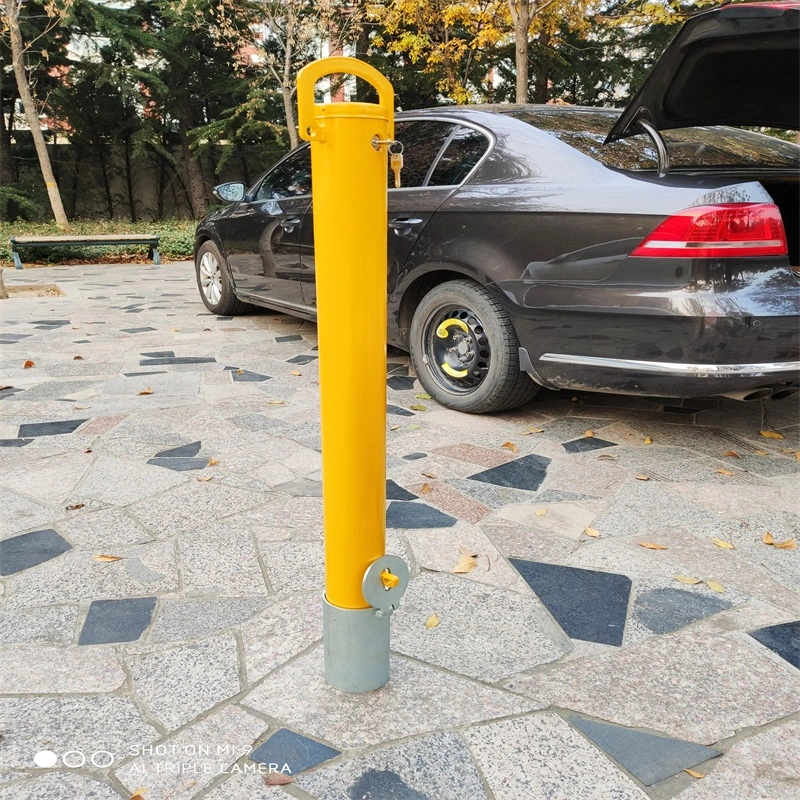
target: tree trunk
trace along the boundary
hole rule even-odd
[[[291,87],[287,85],[283,87],[282,92],[283,104],[291,150],[295,148],[299,145],[299,139],[295,120],[294,107]]]
[[[131,154],[131,143],[129,138],[124,141],[124,149],[126,180],[126,186],[128,199],[129,211],[131,222],[136,223],[137,219],[134,188],[133,184]]]
[[[0,93],[0,185],[15,183],[15,174],[11,152],[11,140],[10,131],[6,128],[4,109],[2,106],[2,96]]]
[[[548,86],[551,60],[549,51],[551,38],[548,33],[541,31],[539,38],[539,50],[540,56],[537,62],[535,72],[534,103],[547,103],[549,96],[549,88]]]
[[[528,36],[531,20],[531,10],[528,0],[509,0],[509,6],[511,13],[514,30],[515,46],[516,78],[516,84],[515,103],[528,103],[528,81],[529,71]]]
[[[63,229],[68,229],[69,223],[62,202],[44,137],[40,125],[37,108],[29,85],[24,62],[24,48],[18,16],[12,13],[6,16],[10,34],[13,68],[20,97],[22,101],[27,121],[31,131],[41,171],[46,187],[50,203],[57,225]]]
[[[194,123],[190,99],[187,89],[181,88],[176,93],[175,97],[183,164],[188,181],[190,203],[193,216],[198,219],[206,214],[208,207],[208,199],[201,164],[191,149],[189,133],[194,127]]]
[[[104,144],[98,143],[97,148],[98,161],[100,165],[102,181],[107,208],[107,213],[110,221],[114,218],[114,211],[113,196],[111,190],[108,167],[107,158]]]
[[[0,268],[0,300],[10,298],[4,284],[3,275],[3,268]]]

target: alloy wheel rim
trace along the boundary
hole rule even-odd
[[[222,294],[222,277],[219,263],[217,258],[210,251],[203,254],[200,263],[200,276],[201,288],[206,299],[213,305],[219,304]]]
[[[439,384],[450,393],[465,394],[473,392],[485,379],[490,367],[492,354],[490,344],[480,317],[473,311],[462,306],[448,305],[440,308],[430,315],[424,331],[424,354],[431,373]]]

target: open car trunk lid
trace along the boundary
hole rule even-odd
[[[761,126],[789,129],[800,128],[800,1],[730,5],[698,15],[687,21],[667,48],[609,133],[606,143],[641,133],[638,120],[645,120],[659,130],[706,125]]]

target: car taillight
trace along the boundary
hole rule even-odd
[[[685,209],[667,218],[641,242],[630,255],[640,257],[705,258],[721,258],[759,256],[780,256],[788,253],[786,236],[780,212],[776,205],[767,203],[737,203],[733,204],[706,205]]]

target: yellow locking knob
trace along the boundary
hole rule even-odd
[[[386,589],[392,589],[399,585],[400,581],[399,577],[386,570],[381,573],[381,581]]]
[[[448,328],[455,326],[461,328],[464,332],[469,333],[469,329],[466,323],[460,319],[450,318],[440,324],[436,331],[437,338],[447,338],[449,334]]]

